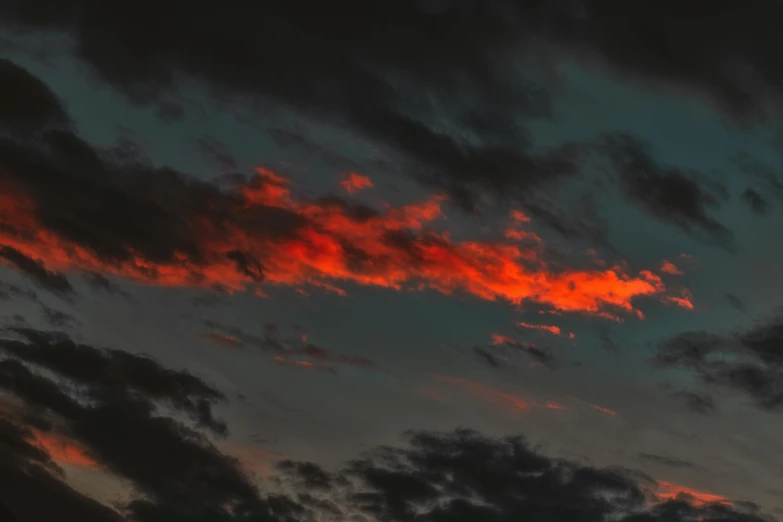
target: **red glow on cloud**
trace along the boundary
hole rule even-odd
[[[442,217],[443,195],[397,207],[387,206],[373,215],[357,217],[342,205],[331,202],[296,201],[292,195],[288,180],[266,169],[257,169],[257,177],[235,189],[239,199],[235,219],[228,218],[218,226],[208,215],[197,212],[180,217],[198,232],[197,242],[204,259],[197,262],[186,253],[178,253],[174,262],[160,264],[139,255],[127,262],[104,262],[90,249],[59,236],[41,225],[33,201],[18,191],[0,190],[0,225],[6,223],[18,232],[12,233],[0,228],[0,241],[45,264],[49,270],[86,270],[128,278],[139,282],[168,286],[198,286],[210,288],[217,284],[231,292],[252,289],[260,284],[227,255],[238,250],[259,261],[266,286],[316,287],[343,295],[346,291],[336,285],[342,282],[393,289],[430,289],[449,295],[460,292],[481,299],[519,304],[526,300],[563,312],[580,312],[619,320],[617,313],[638,313],[633,299],[661,294],[666,290],[660,278],[644,271],[633,277],[620,267],[596,270],[572,269],[552,266],[540,256],[539,249],[501,242],[452,241],[448,235],[431,229],[433,222]],[[287,236],[271,238],[238,217],[257,206],[279,208],[302,219],[303,225]]]
[[[611,416],[616,416],[617,412],[613,411],[613,410],[596,405],[592,404],[588,404],[587,406],[592,409]]]
[[[657,481],[657,487],[656,496],[659,501],[678,500],[685,500],[696,506],[703,506],[709,504],[716,503],[726,505],[732,505],[725,497],[696,490],[669,482],[661,481]]]
[[[503,344],[514,344],[518,341],[507,336],[502,335],[493,333],[491,336],[492,341],[492,345],[495,346]]]
[[[465,379],[450,376],[440,375],[435,375],[434,378],[439,381],[457,386],[479,398],[506,408],[513,413],[517,413],[528,410],[531,404],[524,400],[486,385],[481,384]]]
[[[660,269],[663,272],[672,275],[679,276],[684,274],[676,265],[671,262],[667,260],[663,260]]]
[[[561,328],[557,326],[551,325],[530,324],[524,322],[520,322],[516,324],[523,328],[544,331],[556,336],[564,336],[573,339],[575,336],[573,332],[567,334],[563,334]]]
[[[548,409],[555,410],[563,410],[566,408],[559,403],[554,401],[549,401],[545,403],[545,407]]]
[[[523,211],[519,210],[513,210],[511,213],[511,219],[516,222],[521,223],[525,223],[530,222],[530,219]]]
[[[65,438],[54,435],[50,433],[45,433],[38,431],[34,431],[34,438],[32,444],[47,452],[53,461],[62,466],[70,466],[88,468],[93,468],[98,467],[96,461],[87,455],[84,450],[75,443]]]
[[[317,367],[313,363],[306,361],[294,360],[288,359],[282,356],[275,356],[274,360],[279,363],[291,365],[305,368],[310,369],[314,369]]]
[[[217,332],[207,332],[202,334],[202,338],[221,344],[232,347],[239,348],[243,346],[243,343],[236,338],[235,337]]]
[[[349,193],[354,193],[365,189],[372,188],[373,184],[370,178],[365,176],[354,173],[348,173],[340,182],[341,186]]]

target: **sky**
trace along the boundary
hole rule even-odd
[[[149,522],[507,522],[762,522],[783,518],[783,299],[781,222],[783,202],[783,71],[778,54],[783,7],[778,0],[621,2],[617,0],[402,0],[386,3],[185,1],[6,0],[0,4],[0,519]]]

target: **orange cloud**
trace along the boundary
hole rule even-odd
[[[530,221],[530,219],[523,211],[519,210],[513,210],[511,213],[511,219],[516,222],[521,223],[525,223]]]
[[[570,398],[586,407],[605,414],[612,416],[617,416],[617,412],[613,410],[597,405],[586,402],[576,397],[571,396]]]
[[[280,356],[275,356],[274,360],[279,363],[292,365],[308,369],[315,369],[316,365],[308,361],[294,360],[288,359],[284,357]]]
[[[243,346],[243,343],[236,338],[235,337],[217,332],[207,332],[202,334],[202,338],[213,341],[217,343],[232,347],[238,348]]]
[[[545,405],[546,409],[559,410],[563,410],[566,408],[557,402],[551,401],[547,401]]]
[[[713,503],[731,505],[731,502],[722,496],[703,492],[672,483],[658,480],[655,495],[659,501],[678,500],[685,500],[696,506],[702,506]]]
[[[671,262],[667,260],[663,260],[660,269],[661,271],[670,275],[674,275],[679,276],[684,274],[676,265]]]
[[[595,410],[612,416],[616,416],[617,412],[613,411],[613,410],[596,405],[590,404],[586,405],[590,408]]]
[[[340,182],[341,186],[349,193],[354,193],[368,188],[372,188],[373,184],[369,177],[368,177],[354,173],[348,173]]]
[[[465,390],[482,399],[506,408],[513,413],[517,413],[528,410],[531,404],[522,399],[498,390],[489,386],[484,385],[465,379],[442,375],[435,375],[434,378],[438,381],[455,385]]]
[[[209,288],[218,285],[230,292],[252,289],[261,284],[319,288],[345,294],[336,284],[342,282],[400,290],[428,288],[448,295],[461,292],[480,299],[518,304],[526,300],[564,312],[579,312],[617,319],[619,312],[641,314],[632,303],[638,297],[658,295],[666,289],[659,277],[643,272],[634,277],[620,267],[597,270],[578,270],[549,265],[535,249],[500,242],[452,241],[447,234],[432,230],[433,222],[442,217],[443,196],[435,196],[423,201],[359,214],[335,200],[311,202],[294,200],[287,180],[265,169],[257,169],[257,176],[227,192],[219,223],[207,209],[194,209],[190,215],[179,216],[193,234],[200,255],[184,251],[175,253],[173,262],[160,263],[136,253],[132,259],[106,261],[91,250],[43,227],[32,199],[7,185],[0,187],[0,226],[0,241],[45,264],[50,270],[86,270],[119,276],[145,283],[170,286],[197,286]],[[250,216],[262,209],[277,210],[298,219],[292,230],[275,234],[262,230]]]
[[[687,289],[682,289],[680,296],[669,296],[665,297],[664,301],[675,305],[682,308],[693,310],[694,306],[691,300],[692,296]]]
[[[71,466],[89,468],[94,468],[98,466],[95,460],[88,456],[84,450],[75,443],[65,438],[49,433],[45,433],[37,431],[33,431],[34,437],[32,444],[47,452],[53,461],[62,466]]]
[[[560,327],[552,325],[543,325],[531,324],[523,322],[520,322],[516,324],[523,328],[532,329],[549,332],[553,335],[560,336],[565,336],[573,339],[575,336],[573,332],[571,332],[566,335],[563,334]]]

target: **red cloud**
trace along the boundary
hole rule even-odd
[[[229,291],[242,291],[260,284],[302,287],[309,285],[344,294],[336,284],[343,282],[394,289],[429,288],[448,295],[459,291],[487,301],[499,300],[517,304],[527,300],[564,312],[579,312],[617,318],[617,312],[641,314],[631,302],[637,297],[659,295],[666,289],[660,279],[647,271],[633,277],[620,267],[599,270],[569,269],[550,265],[537,250],[503,242],[452,241],[447,234],[432,230],[432,223],[442,216],[442,196],[398,207],[359,214],[345,205],[331,201],[306,202],[294,200],[287,180],[267,170],[257,169],[257,177],[236,186],[226,197],[230,202],[218,223],[208,209],[192,209],[190,215],[179,216],[196,235],[199,259],[187,252],[177,252],[174,261],[163,263],[139,255],[127,261],[106,261],[86,247],[48,230],[41,224],[33,200],[7,186],[0,188],[0,226],[0,244],[8,245],[56,270],[91,270],[157,285],[213,287],[218,284]],[[297,219],[297,226],[285,233],[270,234],[245,217],[260,209],[276,209]]]
[[[369,177],[368,177],[354,173],[348,173],[340,182],[341,186],[349,193],[354,193],[358,191],[373,187],[373,184]]]
[[[533,329],[548,332],[553,335],[560,336],[564,336],[572,339],[576,336],[571,332],[567,334],[563,334],[561,328],[557,326],[551,325],[543,325],[531,324],[523,322],[520,322],[516,324],[523,328],[529,329]]]
[[[240,348],[244,346],[243,343],[236,338],[230,335],[224,334],[217,332],[207,332],[202,334],[202,338],[227,346],[231,347]]]
[[[679,276],[684,274],[676,265],[671,262],[667,260],[663,260],[660,269],[661,271],[670,275],[674,275]]]
[[[99,467],[96,461],[86,454],[84,450],[75,443],[65,438],[49,433],[34,431],[34,438],[32,444],[47,452],[53,461],[62,466],[71,466],[89,468]]]
[[[729,505],[732,503],[722,496],[703,492],[672,483],[658,480],[655,495],[659,501],[676,500],[685,500],[696,506],[703,506],[707,504],[715,503]]]
[[[513,413],[518,413],[530,409],[530,404],[524,400],[491,387],[465,379],[443,375],[435,375],[434,378],[438,381],[455,385],[486,401],[505,407]]]

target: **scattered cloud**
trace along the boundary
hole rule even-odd
[[[711,242],[732,251],[736,248],[733,234],[729,229],[710,214],[710,210],[717,210],[728,197],[727,189],[721,184],[698,172],[660,164],[653,158],[648,146],[637,138],[627,134],[616,134],[606,138],[605,149],[616,173],[620,189],[626,199],[651,216],[674,225],[695,238]]]
[[[522,328],[528,329],[532,329],[547,332],[553,335],[558,336],[564,336],[573,339],[575,336],[573,332],[570,332],[566,334],[562,332],[560,327],[552,325],[533,324],[522,322],[518,322],[517,325]]]
[[[637,455],[641,460],[659,465],[674,468],[686,468],[695,469],[696,466],[691,462],[686,460],[655,454],[641,452]]]
[[[516,414],[527,411],[530,407],[530,403],[523,399],[496,389],[490,386],[481,384],[467,379],[444,375],[435,375],[434,378],[440,382],[456,386],[483,400],[497,405],[512,414]]]
[[[660,268],[661,272],[671,275],[679,276],[684,274],[682,270],[673,263],[667,260],[663,260]]]
[[[729,334],[716,334],[705,332],[690,332],[678,335],[661,343],[655,362],[666,367],[677,368],[690,372],[706,385],[716,386],[747,396],[763,409],[776,410],[783,407],[783,357],[779,349],[783,340],[783,318],[774,317],[747,330]]]
[[[353,193],[373,187],[373,184],[370,178],[366,176],[351,172],[346,175],[340,182],[341,185],[344,190],[349,193]]]

